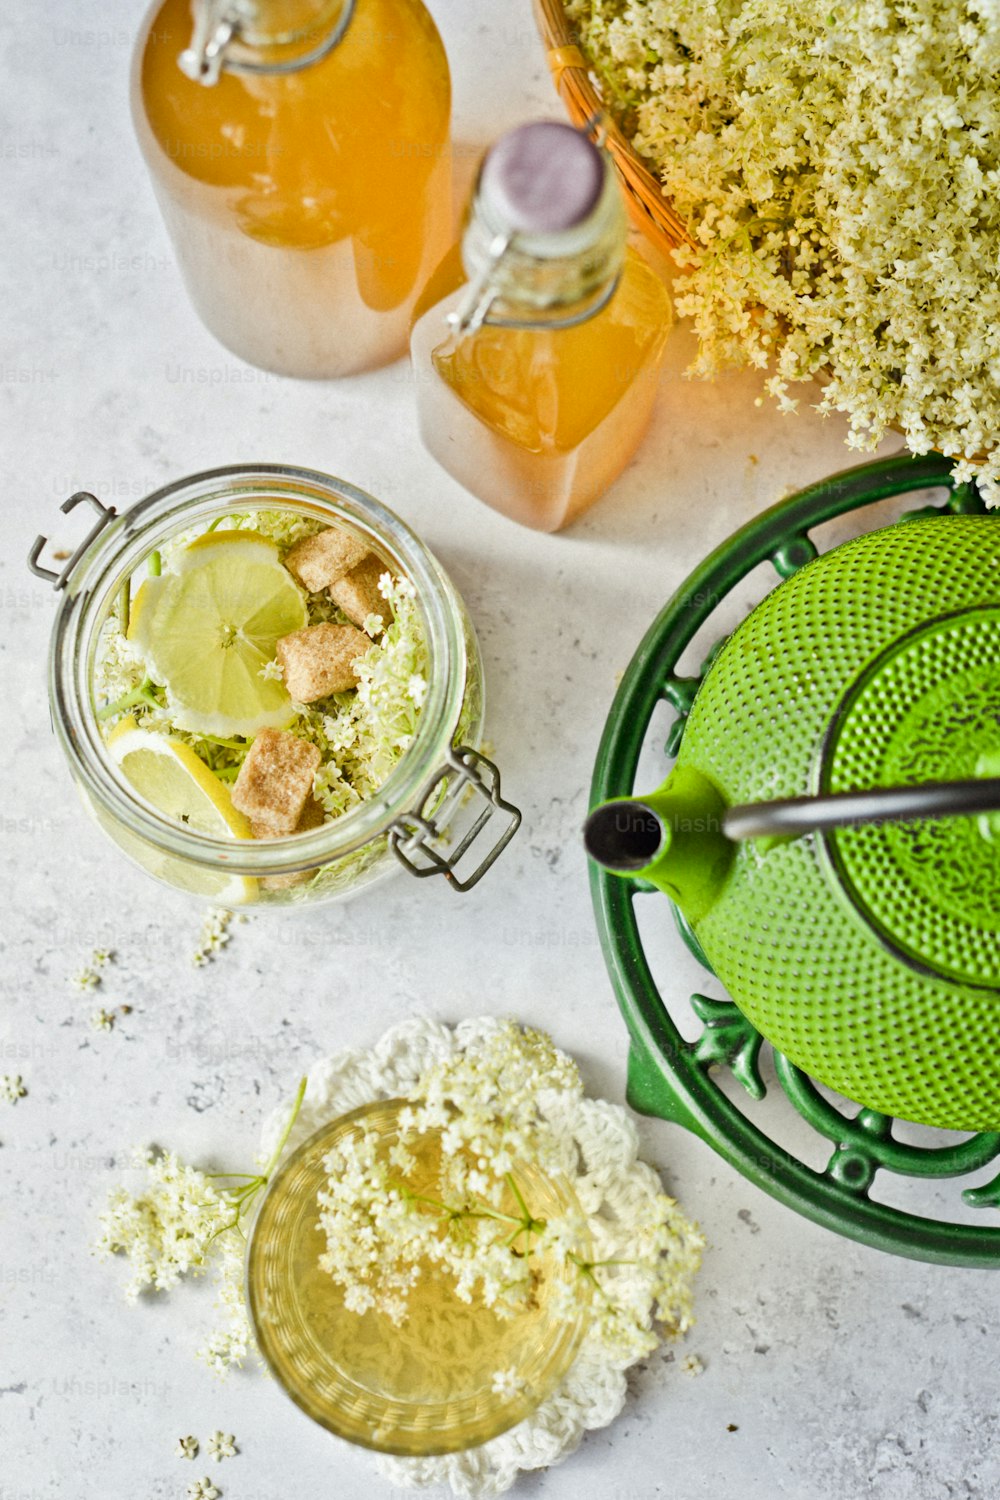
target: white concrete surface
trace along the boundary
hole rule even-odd
[[[420,450],[406,365],[335,386],[251,374],[204,332],[186,302],[129,127],[126,68],[139,8],[126,0],[15,0],[0,19],[5,80],[0,102],[3,184],[2,521],[4,963],[0,1072],[21,1072],[30,1093],[14,1107],[0,1103],[3,1239],[0,1251],[0,1497],[4,1500],[171,1500],[211,1465],[181,1463],[172,1453],[180,1433],[233,1430],[243,1451],[214,1474],[227,1500],[367,1500],[393,1494],[368,1460],[309,1424],[259,1373],[218,1382],[191,1358],[208,1306],[197,1288],[130,1310],[121,1298],[122,1268],[91,1259],[97,1212],[131,1145],[159,1140],[196,1159],[240,1165],[254,1152],[261,1114],[282,1098],[311,1059],[416,1011],[450,1019],[475,1012],[511,1013],[547,1028],[579,1058],[592,1089],[621,1099],[627,1043],[596,942],[578,830],[599,733],[620,673],[653,614],[702,553],[783,492],[848,464],[842,423],[756,408],[757,379],[740,375],[706,386],[684,381],[688,334],[673,336],[653,433],[612,494],[567,536],[537,537],[476,504]],[[467,898],[399,877],[357,907],[248,923],[215,966],[191,967],[201,911],[131,871],[80,809],[48,724],[43,669],[54,599],[23,563],[37,531],[71,539],[55,512],[77,486],[124,505],[165,481],[208,466],[251,459],[282,460],[336,472],[381,496],[423,533],[456,577],[480,630],[488,668],[489,730],[510,794],[525,807],[524,830],[492,877]],[[999,1494],[996,1277],[894,1259],[844,1241],[782,1209],[678,1128],[644,1122],[646,1149],[708,1237],[696,1328],[685,1348],[650,1360],[624,1416],[563,1466],[523,1482],[519,1494],[552,1500],[814,1500],[966,1500]],[[559,113],[525,0],[429,0],[452,57],[459,175],[498,129],[533,115]],[[91,1002],[68,983],[98,941],[119,951],[105,995],[134,1009],[110,1036],[90,1030]],[[680,993],[700,979],[673,940],[666,955]],[[681,1372],[685,1351],[705,1361],[700,1379]],[[914,1207],[939,1201],[915,1188]]]

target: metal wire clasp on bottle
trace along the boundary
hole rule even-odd
[[[351,23],[357,0],[345,0],[339,16],[330,33],[311,49],[292,58],[265,61],[231,56],[229,52],[231,44],[240,42],[240,33],[246,22],[245,7],[237,0],[204,0],[195,8],[194,29],[190,46],[179,55],[178,64],[187,77],[206,86],[216,85],[223,70],[246,75],[293,73],[320,61],[339,44]]]
[[[475,332],[484,325],[514,330],[527,331],[568,329],[586,322],[610,303],[621,281],[621,270],[591,296],[574,304],[573,312],[563,315],[546,315],[542,310],[534,317],[514,317],[493,311],[493,307],[503,294],[495,279],[496,273],[510,250],[516,247],[517,235],[496,235],[489,247],[488,258],[483,270],[469,283],[460,305],[448,314],[446,320],[454,337],[459,338]]]

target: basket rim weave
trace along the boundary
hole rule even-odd
[[[663,192],[660,182],[607,112],[590,63],[579,45],[579,34],[570,23],[562,0],[533,0],[536,22],[546,49],[547,61],[557,90],[573,123],[580,127],[599,119],[605,136],[604,143],[616,167],[625,192],[626,202],[633,220],[660,249],[668,253],[682,245],[694,243],[690,232]]]

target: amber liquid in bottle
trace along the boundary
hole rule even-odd
[[[461,247],[455,246],[432,278],[419,304],[411,338],[421,435],[430,453],[473,494],[521,523],[550,532],[567,524],[603,494],[631,458],[646,428],[656,396],[660,361],[671,318],[670,298],[659,277],[636,252],[624,247],[625,223],[622,216],[616,264],[617,282],[608,296],[589,294],[598,309],[568,327],[546,328],[536,306],[519,304],[517,282],[505,284],[501,306],[505,318],[537,323],[532,328],[499,326],[489,320],[466,334],[449,329],[448,318],[462,307],[468,280]],[[573,303],[555,309],[558,316],[573,318]],[[547,131],[568,131],[568,127],[548,126]]]
[[[457,307],[461,294],[454,294],[418,319],[411,338],[421,435],[429,452],[471,492],[520,523],[549,532],[569,524],[605,492],[631,458],[647,427],[657,393],[660,358],[669,325],[670,303],[661,281],[636,252],[628,250],[619,287],[606,309],[574,328],[550,332],[484,327],[459,342],[443,337],[443,318]]]
[[[403,352],[417,294],[451,239],[450,82],[446,55],[433,22],[420,0],[360,0],[341,40],[323,59],[287,73],[242,74],[226,70],[208,87],[185,76],[177,60],[192,38],[190,0],[166,0],[153,11],[137,49],[133,81],[133,110],[138,136],[192,301],[205,324],[233,352],[257,366],[305,378],[347,375],[383,364]],[[317,19],[335,27],[339,6],[316,2]],[[259,22],[266,27],[270,0],[258,0]]]

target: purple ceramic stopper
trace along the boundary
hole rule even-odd
[[[601,195],[605,179],[605,161],[590,139],[569,125],[555,122],[536,122],[519,127],[502,136],[487,155],[481,172],[480,191],[494,211],[512,230],[529,233],[550,233],[568,230],[585,220],[593,211]]]

